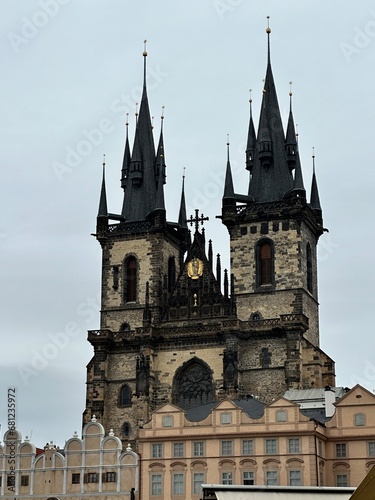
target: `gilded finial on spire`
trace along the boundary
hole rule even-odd
[[[136,120],[137,122],[138,116],[138,102],[135,103],[136,109],[135,114]]]
[[[185,176],[186,167],[183,167],[183,175],[182,176],[184,182]]]
[[[266,32],[268,35],[272,32],[271,31],[269,24],[270,16],[267,16],[267,27]]]
[[[164,120],[164,110],[165,106],[162,106],[161,120]]]
[[[143,56],[146,57],[147,57],[148,54],[146,49],[147,47],[147,40],[144,40],[144,47]]]
[[[227,160],[229,163],[229,149],[230,143],[229,138],[229,134],[227,134]]]
[[[252,89],[249,89],[249,102],[252,103]]]
[[[102,163],[103,167],[104,170],[106,163],[105,159],[106,155],[104,153],[103,155],[103,165]]]
[[[290,87],[289,96],[292,96],[292,82],[290,81],[289,83]]]
[[[128,127],[129,123],[129,113],[126,113],[126,125],[125,123],[126,127]]]
[[[298,124],[296,124],[296,137],[298,141],[299,132],[298,131]]]

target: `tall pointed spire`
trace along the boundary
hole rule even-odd
[[[306,198],[306,192],[304,187],[302,171],[299,154],[297,136],[295,131],[294,120],[292,110],[292,90],[290,86],[289,98],[290,98],[290,106],[288,122],[286,135],[285,146],[287,156],[287,160],[290,171],[294,171],[293,189],[292,194],[295,196],[301,196]],[[293,82],[289,82],[291,87],[292,83]]]
[[[267,67],[264,85],[258,132],[256,141],[257,145],[255,156],[253,164],[251,182],[249,186],[249,195],[253,197],[256,202],[265,202],[281,200],[287,192],[293,188],[293,178],[288,166],[285,148],[285,138],[271,66],[270,49],[270,38],[271,30],[269,24],[266,30],[267,36]]]
[[[226,205],[234,203],[235,205],[235,197],[234,190],[233,181],[230,162],[229,151],[229,145],[230,147],[229,138],[229,134],[227,137],[227,163],[225,181],[224,192],[223,197],[223,204],[227,204]]]
[[[248,133],[246,152],[246,169],[251,172],[253,167],[256,147],[256,137],[252,114],[252,105],[251,88],[250,91],[250,96],[249,100],[250,108],[250,115]]]
[[[144,60],[143,77],[143,88],[142,95],[137,122],[132,153],[129,165],[129,173],[124,195],[127,200],[124,205],[124,211],[123,215],[127,221],[143,220],[156,208],[157,194],[155,175],[155,149],[152,128],[151,118],[147,94],[146,82],[147,70],[146,63],[147,53],[145,40],[145,47],[143,53]]]
[[[164,106],[162,107],[161,122],[161,127],[159,141],[155,161],[155,170],[156,182],[159,183],[160,177],[162,180],[162,184],[166,184],[166,172],[165,155],[164,148],[163,133],[164,111]]]
[[[100,197],[98,213],[98,217],[107,217],[108,215],[107,202],[106,192],[105,177],[105,155],[103,155],[103,165],[102,163],[103,168],[101,192]]]
[[[185,185],[185,169],[184,167],[184,172],[182,178],[182,186],[181,197],[179,213],[178,222],[179,226],[183,228],[188,228],[187,221],[186,205],[185,200],[184,183]]]
[[[123,163],[121,173],[121,187],[125,190],[129,173],[130,163],[131,158],[130,153],[129,141],[128,134],[128,129],[129,123],[128,119],[129,113],[127,113],[126,116],[126,129],[125,146],[123,159]]]
[[[310,205],[313,209],[322,211],[321,210],[320,200],[319,198],[318,187],[316,178],[315,167],[315,160],[314,147],[313,149],[313,153],[312,157],[313,161],[313,172],[311,188]]]

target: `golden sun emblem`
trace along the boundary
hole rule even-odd
[[[203,273],[203,261],[197,258],[194,258],[188,262],[187,267],[187,272],[188,276],[192,279],[198,279]]]

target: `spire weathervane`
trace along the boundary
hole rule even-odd
[[[199,224],[200,222],[202,226],[204,223],[204,221],[208,221],[209,219],[209,217],[204,217],[203,212],[200,217],[199,214],[199,209],[195,209],[195,216],[194,218],[192,214],[190,217],[186,222],[190,223],[191,227],[195,222],[195,231],[196,233],[199,232]]]
[[[267,28],[266,30],[268,42],[268,63],[270,63],[270,36],[271,30],[269,24],[269,22],[270,16],[267,16]]]

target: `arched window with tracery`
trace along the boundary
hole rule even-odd
[[[137,298],[137,278],[138,270],[137,259],[133,256],[131,256],[126,259],[125,264],[125,280],[124,278],[125,287],[124,294],[125,298],[125,302],[136,302]]]
[[[198,406],[207,403],[213,402],[215,399],[215,394],[211,370],[207,364],[195,358],[183,364],[176,373],[173,384],[172,402],[181,408],[186,409]]]
[[[257,286],[274,285],[274,249],[273,242],[267,239],[259,242],[256,249],[257,280]]]
[[[126,384],[125,384],[121,387],[119,395],[119,405],[122,406],[130,406],[131,404],[131,391],[128,385]]]
[[[307,276],[307,288],[310,293],[314,292],[313,291],[313,282],[312,261],[312,256],[311,247],[309,243],[308,242],[306,249],[306,256]]]

